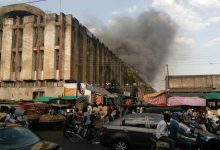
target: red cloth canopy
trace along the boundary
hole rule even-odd
[[[206,100],[202,98],[196,97],[186,97],[175,96],[168,98],[167,103],[168,106],[184,106],[182,105],[191,106],[206,106]]]
[[[166,96],[164,91],[161,92],[153,93],[145,95],[144,95],[143,99],[145,103],[147,103],[155,105],[165,105],[166,103]]]

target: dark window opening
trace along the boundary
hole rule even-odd
[[[45,92],[43,91],[35,91],[37,92],[33,92],[33,99],[36,98],[41,97],[45,95]]]

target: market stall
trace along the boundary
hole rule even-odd
[[[206,100],[202,98],[196,97],[187,97],[173,96],[174,97],[169,97],[167,100],[167,105],[170,106],[206,106]]]
[[[218,92],[209,92],[211,93],[206,93],[200,97],[206,99],[206,101],[207,107],[208,107],[212,110],[216,110],[220,109],[220,93]]]
[[[29,104],[28,107],[26,104],[26,110],[25,114],[29,123],[30,123],[30,126],[34,126],[38,124],[39,122],[39,118],[40,120],[41,115],[45,114],[49,108],[49,105],[45,103],[31,103],[33,104]]]
[[[143,100],[144,102],[149,104],[156,105],[166,104],[166,96],[165,91],[161,91],[159,92],[158,92],[147,94],[143,96]]]

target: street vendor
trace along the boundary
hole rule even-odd
[[[77,108],[76,107],[73,113],[73,120],[76,121],[82,121],[83,117],[83,115],[81,111]]]

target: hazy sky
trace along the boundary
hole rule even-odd
[[[171,45],[169,45],[169,56],[158,65],[158,69],[156,77],[153,81],[149,81],[154,88],[159,89],[164,89],[164,81],[166,73],[166,64],[168,64],[170,75],[208,74],[220,74],[220,51],[218,47],[220,46],[220,0],[46,0],[48,1],[37,2],[32,4],[47,12],[58,13],[61,11],[67,14],[71,14],[75,17],[92,32],[95,34],[100,28],[107,28],[114,23],[114,18],[121,16],[125,16],[133,18],[137,18],[142,13],[152,9],[157,11],[166,13],[176,24],[177,28],[176,34]],[[17,3],[33,1],[36,0],[0,0],[0,6]]]

